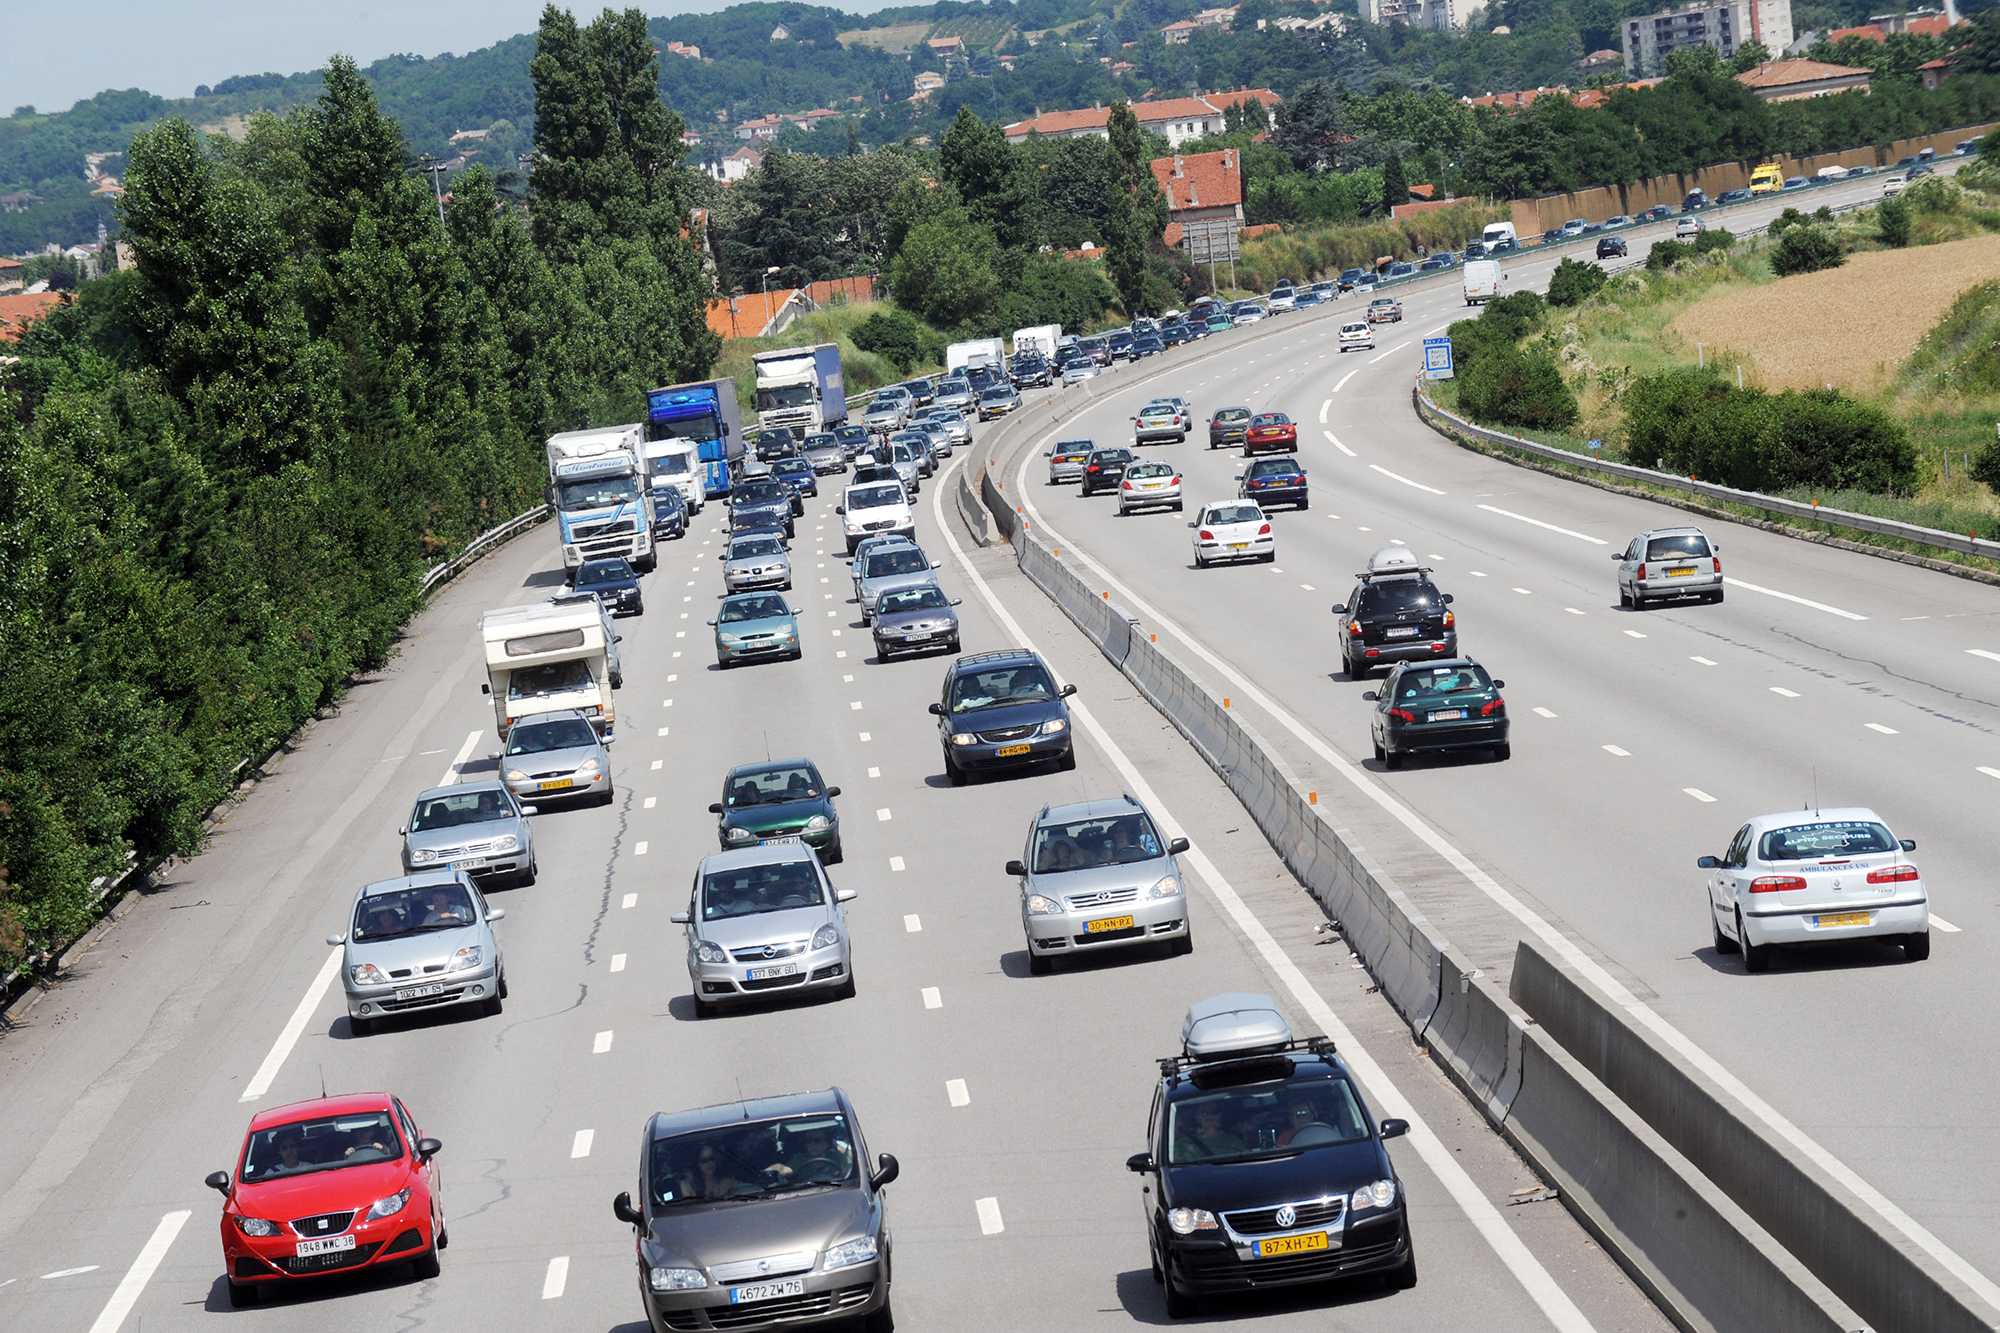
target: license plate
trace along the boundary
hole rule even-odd
[[[1118,917],[1095,920],[1086,923],[1086,934],[1093,934],[1124,930],[1133,928],[1135,924],[1134,917],[1127,915]]]
[[[746,969],[746,980],[752,981],[793,976],[799,973],[799,964],[782,964]]]
[[[1164,483],[1149,482],[1144,484],[1144,489],[1149,490],[1156,490],[1161,489]]]
[[[405,1001],[443,994],[445,987],[443,983],[434,983],[417,987],[398,989],[395,993],[396,1000]]]
[[[1415,638],[1419,632],[1419,627],[1410,626],[1408,627],[1391,627],[1385,630],[1385,638]]]
[[[1308,1234],[1267,1239],[1256,1242],[1255,1251],[1257,1257],[1273,1257],[1328,1249],[1329,1237],[1324,1231]]]
[[[928,640],[932,637],[932,631],[918,631],[909,633],[904,636],[906,642],[918,642]]]
[[[1835,914],[1820,914],[1815,919],[1816,926],[1820,928],[1870,925],[1873,915],[1867,911]]]
[[[1697,572],[1692,566],[1687,568],[1676,568],[1667,570],[1667,577],[1671,578],[1691,575]]]
[[[1031,748],[1027,743],[999,747],[996,753],[997,757],[1010,757],[1028,754]]]
[[[485,867],[488,863],[488,858],[463,858],[447,862],[447,868],[456,868],[473,869]]]
[[[797,835],[785,835],[761,840],[759,846],[776,846],[799,845],[802,839]]]
[[[754,1284],[730,1289],[729,1300],[731,1304],[742,1304],[803,1295],[805,1291],[805,1281],[803,1277]]]
[[[318,1239],[302,1240],[297,1243],[295,1253],[301,1257],[330,1252],[356,1249],[357,1241],[351,1234]]]
[[[1233,550],[1243,550],[1248,548],[1249,543],[1243,542],[1241,543],[1228,543],[1228,549]]]
[[[1467,709],[1457,709],[1432,711],[1427,714],[1427,721],[1440,721],[1463,720],[1467,715]]]
[[[574,785],[572,779],[565,778],[557,780],[545,781],[538,784],[538,789],[545,791],[570,788]]]

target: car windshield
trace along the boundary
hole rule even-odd
[[[803,446],[809,450],[816,449],[824,449],[838,447],[839,441],[833,433],[820,433],[807,436]]]
[[[733,560],[747,558],[775,556],[783,554],[783,547],[777,538],[765,536],[738,539],[731,543],[728,556]]]
[[[1293,1155],[1309,1148],[1357,1143],[1371,1135],[1350,1083],[1338,1077],[1322,1076],[1282,1080],[1185,1097],[1171,1104],[1167,1129],[1169,1165],[1177,1166]]]
[[[558,488],[558,507],[564,510],[590,509],[609,506],[638,498],[637,478],[627,475],[616,477],[590,479],[560,484]]]
[[[880,485],[857,488],[848,492],[845,501],[846,507],[850,513],[856,510],[888,506],[903,505],[906,501],[900,485]]]
[[[1260,522],[1263,516],[1261,511],[1256,505],[1218,505],[1210,507],[1203,522],[1216,525],[1239,523]]]
[[[876,553],[869,557],[863,578],[876,578],[895,575],[927,572],[930,568],[930,563],[921,551],[915,548],[903,548]]]
[[[1167,464],[1155,462],[1133,464],[1126,469],[1125,475],[1129,478],[1141,479],[1151,477],[1172,475],[1173,469]]]
[[[1678,557],[1707,557],[1711,552],[1705,537],[1699,534],[1690,533],[1653,537],[1647,542],[1646,559],[1651,560],[1668,559]]]
[[[1217,423],[1225,424],[1243,422],[1249,420],[1251,415],[1247,408],[1226,408],[1217,412],[1213,419]]]
[[[1003,705],[1051,701],[1057,697],[1055,688],[1045,669],[1039,663],[970,671],[953,679],[950,695],[950,711],[955,714],[974,712]]]
[[[651,471],[657,476],[687,476],[692,473],[689,462],[690,456],[684,453],[669,453],[653,457],[649,463]]]
[[[729,1199],[748,1199],[810,1188],[825,1188],[853,1184],[858,1178],[852,1134],[844,1117],[834,1112],[760,1122],[731,1122],[718,1128],[657,1139],[650,1145],[649,1184],[655,1206],[675,1207]]]
[[[478,918],[473,901],[464,886],[454,881],[408,888],[369,895],[356,904],[352,934],[353,941],[377,940],[402,935],[460,928],[474,924]]]
[[[1394,614],[1399,612],[1428,610],[1434,605],[1437,595],[1434,586],[1425,581],[1405,578],[1396,580],[1373,582],[1364,585],[1357,600],[1357,614]]]
[[[1492,682],[1484,669],[1476,665],[1451,667],[1427,667],[1403,672],[1396,689],[1396,696],[1399,701],[1441,697],[1449,695],[1492,692]]]
[[[678,486],[669,480],[659,480],[654,483],[652,493],[656,511],[669,511],[684,508],[684,498]]]
[[[1766,832],[1759,841],[1759,858],[1767,862],[1835,858],[1897,851],[1899,845],[1883,824],[1865,821],[1831,821],[1804,824]]]
[[[626,581],[635,577],[629,565],[623,558],[586,562],[579,569],[575,583],[580,587]]]
[[[1011,386],[997,385],[982,391],[980,396],[982,400],[989,400],[996,401],[1003,400],[1014,395]]]
[[[1138,813],[1037,827],[1033,855],[1033,874],[1052,874],[1155,859],[1163,855],[1163,845],[1147,815]]]
[[[724,805],[733,808],[783,803],[820,798],[823,790],[818,775],[810,766],[788,766],[752,773],[739,774],[730,779],[724,797]]]
[[[941,394],[954,394],[968,392],[970,387],[964,379],[949,379],[940,383],[937,392]]]
[[[891,462],[896,463],[911,463],[915,461],[913,452],[910,445],[905,443],[891,444]]]
[[[501,790],[490,788],[485,790],[457,792],[447,795],[418,800],[407,826],[412,833],[457,827],[512,818],[516,813],[508,797]]]
[[[737,504],[751,504],[783,501],[789,504],[789,496],[780,484],[773,480],[756,479],[747,481],[739,481],[735,488],[733,500]]]
[[[404,1151],[390,1112],[363,1112],[339,1116],[302,1120],[253,1132],[246,1143],[238,1178],[245,1184],[335,1169],[399,1160]]]
[[[701,919],[711,921],[824,905],[825,898],[815,866],[810,861],[792,860],[749,865],[729,870],[712,872],[705,877],[701,897]]]
[[[581,659],[562,661],[517,668],[510,672],[507,697],[514,700],[533,698],[590,688],[594,682],[587,662]]]
[[[597,745],[596,734],[588,722],[574,717],[532,722],[517,722],[510,732],[507,755],[536,754]]]
[[[868,433],[866,427],[856,426],[843,426],[836,429],[834,433],[835,438],[845,442],[865,443],[868,438]]]
[[[883,615],[914,611],[944,609],[949,608],[949,602],[940,589],[933,586],[886,594],[881,600],[879,613]]]
[[[734,598],[724,603],[718,618],[720,624],[731,624],[786,616],[790,612],[780,596],[764,595]]]

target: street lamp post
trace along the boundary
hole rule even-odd
[[[443,163],[427,153],[418,158],[417,170],[430,175],[433,181],[436,204],[441,227],[445,220],[442,206],[441,187],[441,176],[446,169]]]

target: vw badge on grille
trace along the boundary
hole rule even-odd
[[[1278,1208],[1275,1215],[1275,1220],[1278,1226],[1285,1228],[1293,1226],[1296,1221],[1296,1211],[1292,1205],[1287,1204]]]

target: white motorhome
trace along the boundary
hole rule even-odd
[[[669,481],[683,494],[689,513],[699,513],[704,503],[703,471],[698,444],[670,437],[646,442],[645,447],[647,473],[652,486]]]
[[[1464,300],[1467,305],[1479,305],[1498,298],[1508,277],[1497,260],[1469,260],[1463,265],[1462,274]]]
[[[591,720],[600,736],[610,738],[615,724],[614,679],[609,653],[613,639],[603,607],[594,597],[559,603],[543,603],[494,609],[481,616],[480,628],[489,678],[481,690],[492,697],[498,733],[504,741],[517,719],[575,708]]]
[[[1016,330],[1013,336],[1013,354],[1017,357],[1026,351],[1036,351],[1053,363],[1058,342],[1063,338],[1062,326],[1058,324],[1028,327]]]
[[[955,372],[974,366],[985,366],[1004,374],[1006,367],[1004,342],[998,337],[951,344],[947,347],[946,358],[947,371]]]

